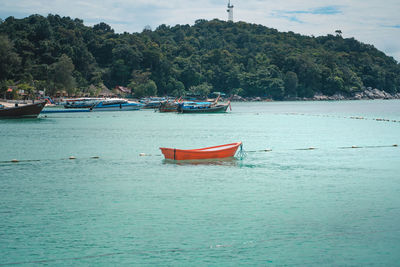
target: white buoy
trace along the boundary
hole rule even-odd
[[[146,154],[144,153],[140,153],[139,156],[146,156]]]
[[[71,160],[76,159],[74,156],[70,156],[69,159]]]
[[[11,162],[16,163],[20,161],[16,159],[12,159]]]

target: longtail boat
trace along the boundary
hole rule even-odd
[[[232,110],[230,102],[230,100],[225,104],[218,104],[218,102],[220,98],[220,96],[219,96],[212,102],[185,102],[179,103],[177,110],[178,112],[183,113],[213,113],[226,112],[229,106],[230,110]]]
[[[178,104],[177,102],[173,101],[174,102],[168,101],[164,101],[160,103],[159,108],[159,112],[177,112]]]
[[[228,108],[230,105],[230,103],[226,104],[208,105],[179,105],[178,108],[178,112],[183,113],[213,113],[226,112]]]
[[[203,159],[224,158],[233,157],[235,154],[239,146],[241,146],[242,142],[236,142],[238,143],[233,143],[222,145],[216,146],[197,149],[187,149],[165,148],[161,147],[160,149],[164,155],[165,159],[176,160],[192,160]]]
[[[46,104],[46,101],[36,103],[32,104],[22,105],[15,104],[15,106],[11,107],[4,107],[0,108],[0,118],[19,118],[23,117],[30,118],[36,118],[42,110]]]
[[[146,102],[142,108],[145,109],[158,109],[160,107],[161,103],[161,101],[148,101],[150,102]]]

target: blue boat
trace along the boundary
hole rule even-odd
[[[122,111],[137,110],[141,109],[144,105],[140,103],[135,102],[131,102],[124,99],[108,99],[100,101],[91,108],[92,111]]]
[[[208,102],[186,102],[178,104],[177,111],[180,113],[213,113],[226,112],[227,108],[230,107],[230,101],[226,104],[219,104]]]
[[[90,108],[99,102],[100,101],[105,99],[103,98],[79,98],[75,99],[67,99],[65,102],[65,103],[64,107],[69,109],[72,108]]]

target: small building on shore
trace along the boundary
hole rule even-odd
[[[114,93],[119,97],[132,97],[132,90],[129,88],[122,86],[116,86],[113,90]]]
[[[103,84],[102,83],[99,87],[100,89],[100,93],[99,91],[98,97],[103,97],[107,98],[112,97],[116,97],[116,94],[115,94],[110,90]]]

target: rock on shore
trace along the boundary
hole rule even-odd
[[[360,93],[356,93],[353,98],[356,99],[399,99],[400,97],[400,93],[393,94],[393,95],[384,91],[382,91],[378,89],[367,88],[366,90]]]
[[[326,96],[321,94],[317,94],[312,98],[309,100],[362,100],[383,99],[400,99],[400,93],[392,94],[386,92],[375,88],[375,89],[368,87],[363,91],[354,93],[352,96],[345,96],[341,94],[336,94],[332,96]]]
[[[392,94],[386,92],[375,88],[368,87],[363,90],[365,91],[355,92],[352,96],[347,96],[340,93],[335,94],[331,96],[324,95],[321,93],[316,93],[313,97],[309,98],[303,98],[297,97],[285,99],[283,100],[296,101],[327,101],[350,100],[362,100],[385,99],[400,99],[400,93]],[[232,96],[232,101],[243,102],[266,101],[272,101],[271,99],[258,97],[243,97],[236,95]]]

